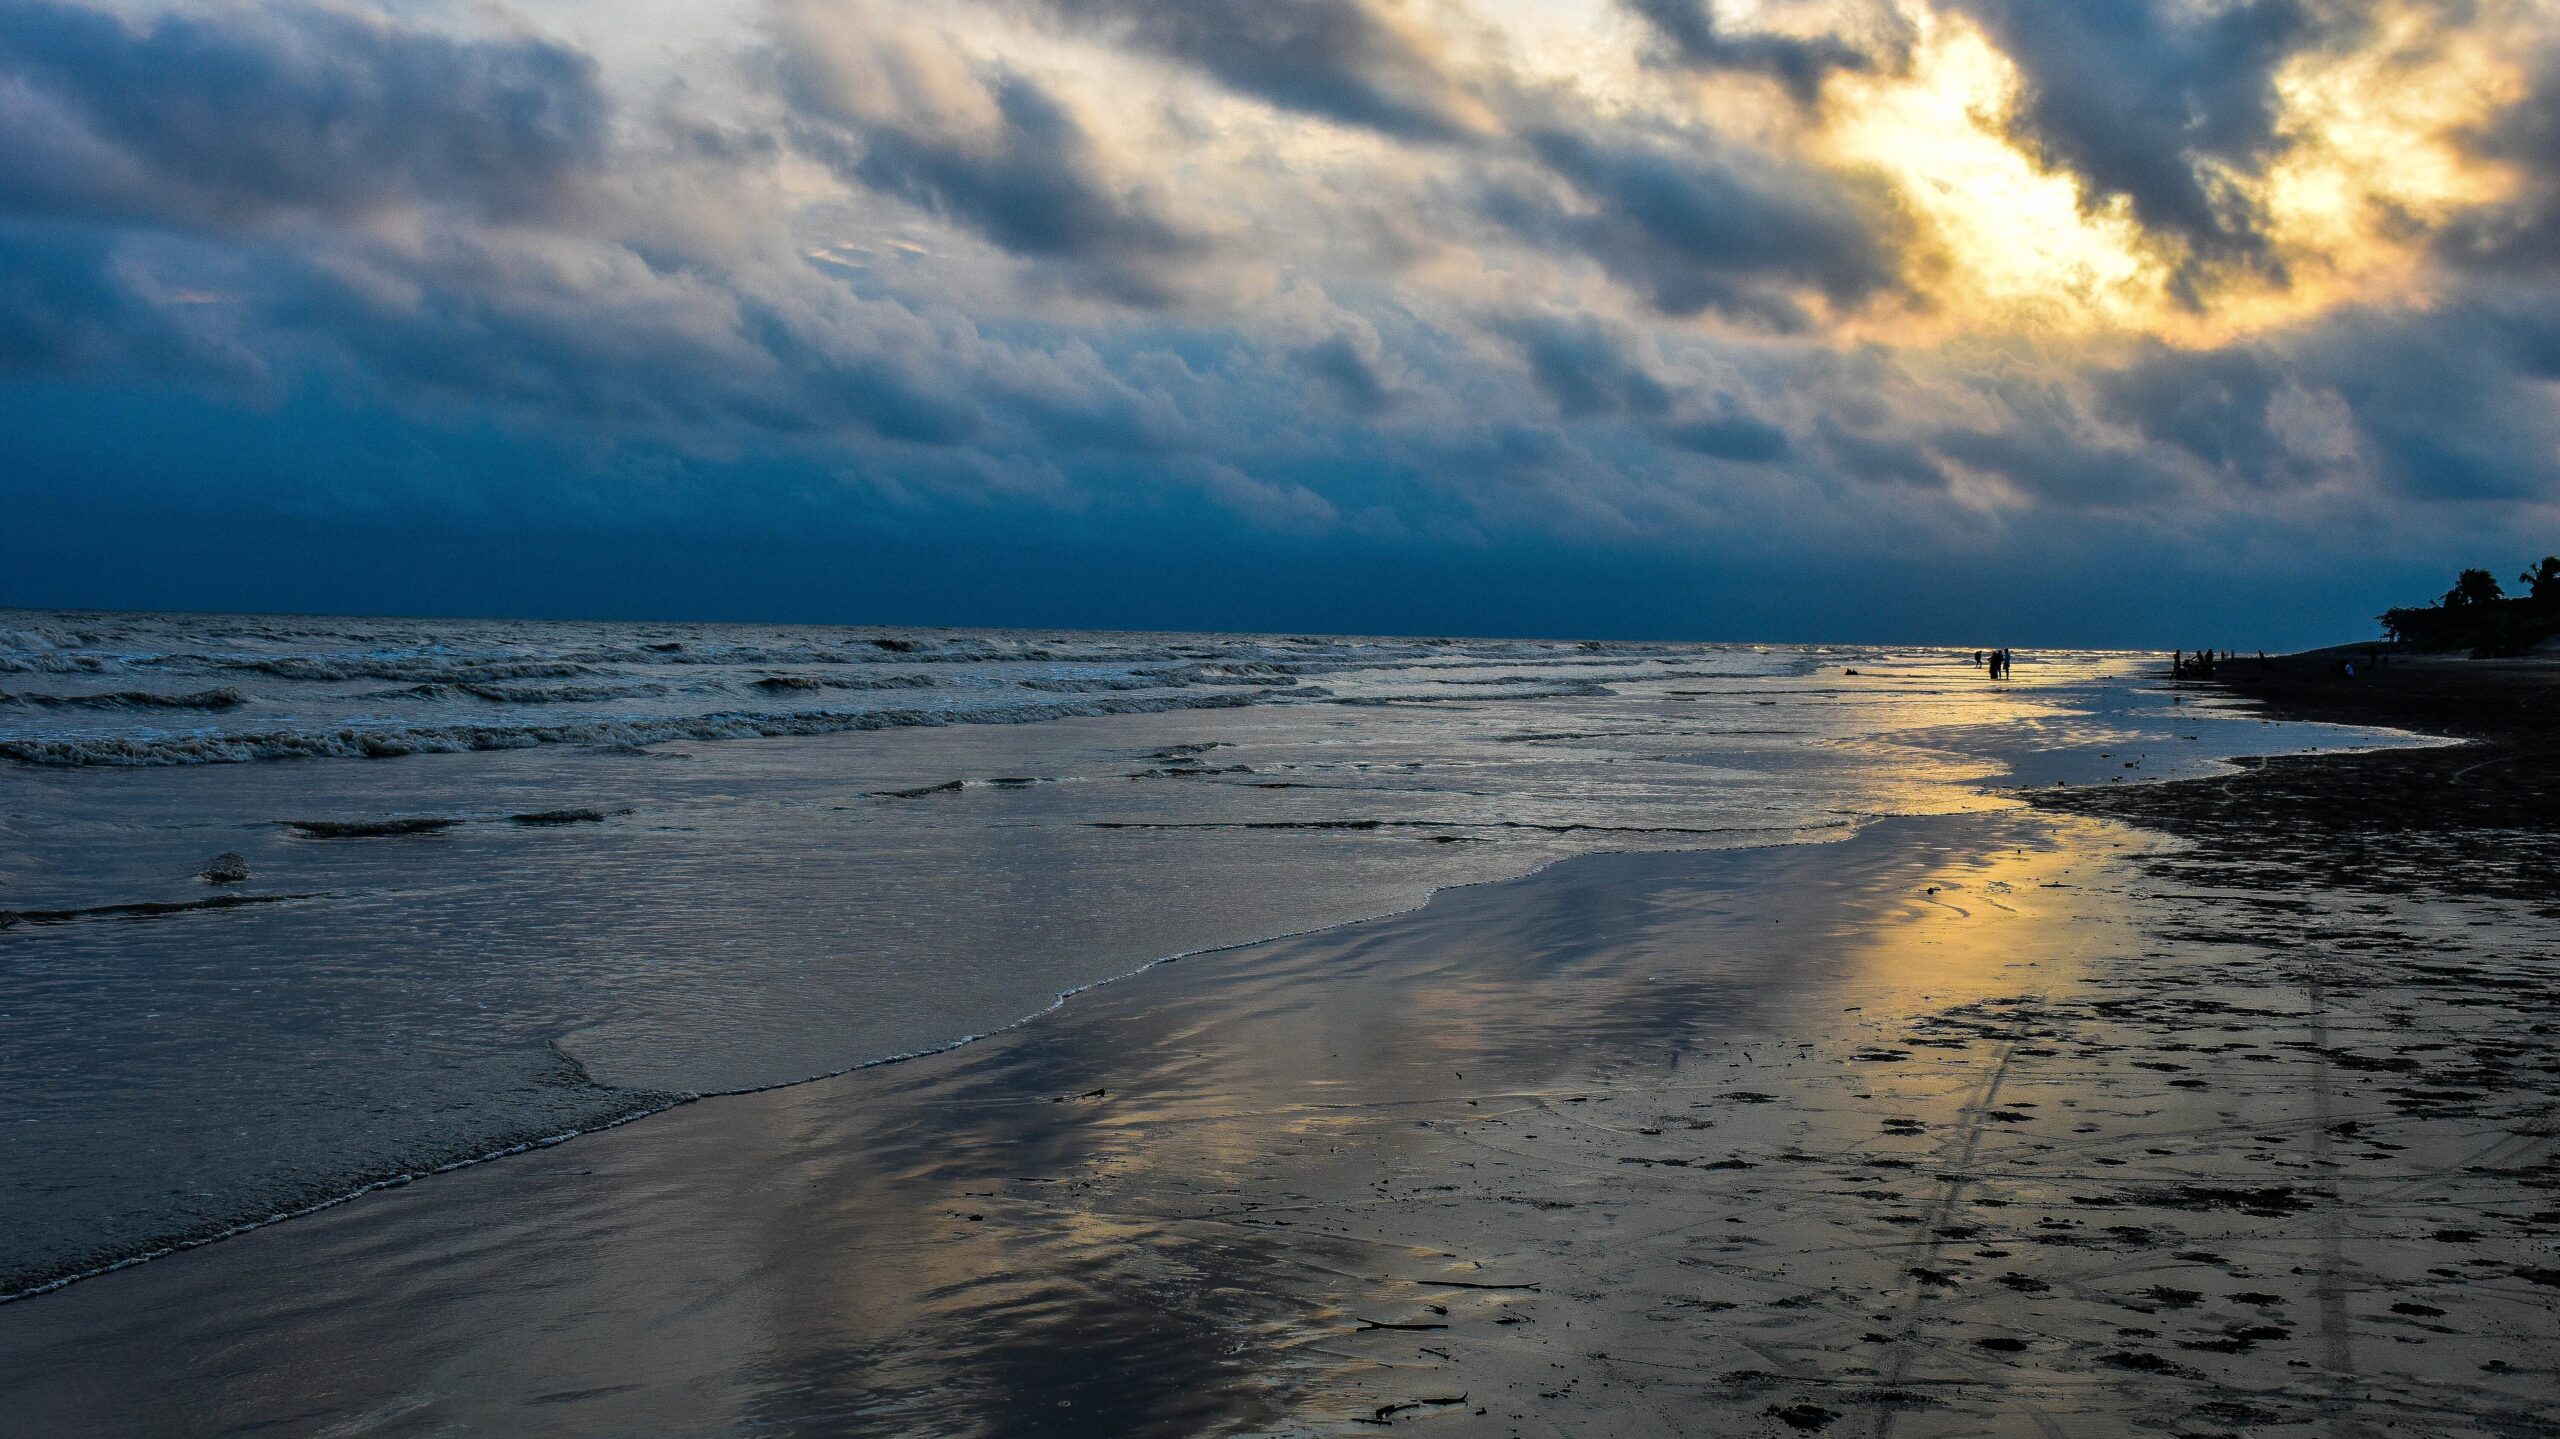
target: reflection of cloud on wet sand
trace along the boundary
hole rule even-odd
[[[825,1422],[849,1432],[1124,1434],[1313,1427],[1464,1408],[1502,1426],[1739,1432],[1770,1422],[1904,1434],[1977,1432],[1997,1423],[2116,1427],[2161,1414],[2226,1427],[2359,1414],[2515,1414],[2551,1318],[2533,1269],[2499,1248],[2551,1143],[2527,1047],[2501,1037],[2491,996],[2515,993],[2513,905],[2406,898],[2390,912],[2314,890],[2214,892],[2159,843],[2091,820],[2012,812],[1890,821],[1834,846],[1580,859],[1523,882],[1445,893],[1421,914],[1179,962],[1032,1026],[939,1058],[787,1091],[727,1100],[192,1256],[49,1300],[43,1339],[0,1323],[0,1342],[71,1387],[143,1310],[232,1330],[222,1349],[331,1407],[419,1400],[457,1420],[503,1413],[532,1393],[568,1423],[702,1429]],[[226,1405],[217,1376],[179,1373],[125,1404]],[[286,1240],[307,1263],[291,1296],[256,1281]],[[97,1389],[43,1391],[63,1416],[96,1418]],[[326,1364],[265,1363],[286,1348]]]

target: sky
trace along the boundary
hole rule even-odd
[[[2462,564],[2516,571],[2560,541],[2560,0],[540,0],[11,0],[0,8],[0,515],[0,605],[885,623],[2272,648],[2367,636],[2381,608],[2432,596]]]

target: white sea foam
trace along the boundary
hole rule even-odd
[[[639,747],[670,742],[784,737],[957,724],[1021,724],[1075,717],[1237,707],[1256,702],[1252,695],[1208,694],[1014,704],[963,709],[886,708],[865,710],[727,711],[682,718],[600,720],[588,723],[411,725],[151,736],[103,736],[0,739],[0,756],[35,765],[72,767],[225,764],[300,758],[385,758],[416,754],[505,750],[555,744]]]
[[[1982,803],[1980,783],[2123,778],[2119,754],[2149,751],[2148,775],[2262,741],[2262,728],[2135,691],[2099,658],[2039,660],[2019,686],[1994,688],[1951,653],[1299,637],[0,614],[0,757],[40,766],[155,766],[149,775],[50,773],[0,787],[0,905],[15,984],[0,1005],[0,1087],[20,1097],[0,1192],[0,1273],[45,1282],[702,1092],[755,1088],[960,1043],[1155,959],[1410,906],[1436,887],[1504,877],[1589,850],[1755,844],[1849,833],[1871,816]],[[257,881],[255,897],[207,888],[207,857],[236,851]],[[248,761],[510,751],[394,765],[255,765]]]
[[[27,615],[0,626],[0,672],[37,677],[0,691],[0,758],[41,766],[159,766],[497,750],[559,744],[621,747],[955,724],[995,724],[1248,703],[1336,703],[1360,707],[1606,697],[1614,684],[1763,672],[1765,657],[1734,651],[1719,669],[1692,647],[1539,642],[1179,635],[1110,635],[224,617]],[[108,676],[199,680],[194,690],[96,682]]]

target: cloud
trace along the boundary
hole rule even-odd
[[[113,360],[129,359],[165,345],[172,336],[147,309],[130,303],[112,272],[111,256],[102,237],[94,232],[57,225],[0,222],[0,376],[80,374]]]
[[[2094,378],[2096,410],[2102,417],[2195,458],[2228,483],[2250,487],[2271,486],[2302,477],[2299,466],[2271,422],[2271,410],[2287,382],[2286,370],[2274,358],[2252,347],[2238,346],[2219,351],[2183,352],[2154,344],[2137,361]]]
[[[1685,451],[1739,463],[1774,464],[1789,458],[1795,445],[1785,431],[1772,423],[1743,414],[1730,413],[1713,417],[1687,420],[1664,427],[1660,433],[1666,442]]]
[[[1779,83],[1800,105],[1816,101],[1823,81],[1836,72],[1863,72],[1898,63],[1908,42],[1907,23],[1891,10],[1881,16],[1879,44],[1863,44],[1835,33],[1800,35],[1765,31],[1735,35],[1719,20],[1711,0],[1621,0],[1625,7],[1646,22],[1662,41],[1664,62],[1700,71],[1759,74]]]
[[[1326,387],[1336,400],[1353,414],[1363,417],[1377,417],[1394,407],[1399,397],[1377,352],[1374,337],[1346,331],[1297,349],[1292,357],[1305,372]]]
[[[1853,307],[1897,284],[1899,210],[1879,186],[1722,143],[1710,134],[1691,132],[1594,131],[1555,126],[1527,134],[1528,146],[1566,190],[1512,185],[1494,190],[1487,209],[1521,238],[1553,248],[1581,252],[1664,313],[1683,317],[1711,310],[1785,329],[1805,329],[1814,319],[1803,301],[1816,296],[1842,308]]]
[[[0,10],[0,159],[0,207],[12,213],[225,228],[307,218],[346,219],[425,204],[503,220],[550,214],[569,204],[605,156],[608,113],[594,62],[581,52],[534,38],[461,39],[420,31],[363,12],[297,4],[129,17],[52,0],[18,0]]]
[[[1632,338],[1586,316],[1521,316],[1498,322],[1495,330],[1519,346],[1535,384],[1565,418],[1578,419],[1607,415],[1659,416],[1672,408],[1673,392],[1632,354]]]
[[[1626,418],[1675,450],[1728,461],[1767,464],[1787,457],[1793,445],[1782,428],[1745,412],[1730,396],[1714,396],[1686,377],[1664,373],[1660,356],[1636,333],[1586,316],[1542,314],[1507,317],[1494,323],[1494,331],[1518,347],[1536,387],[1566,420]]]
[[[2049,163],[2081,176],[2094,199],[2124,195],[2143,225],[2185,241],[2201,258],[2265,258],[2256,205],[2245,185],[2282,146],[2276,76],[2283,63],[2322,33],[2309,0],[2101,0],[2086,4],[2033,0],[1952,0],[1953,6],[1978,22],[2019,70],[2022,82],[2015,125],[2018,138]]]
[[[2528,61],[2525,96],[2465,139],[2470,152],[2483,161],[2508,169],[2517,179],[2515,192],[2504,202],[2459,218],[2438,237],[2438,252],[2466,270],[2560,273],[2560,39],[2547,41]]]
[[[2286,492],[2348,485],[2373,504],[2560,504],[2560,430],[2546,398],[2560,373],[2560,325],[2549,318],[2560,295],[2547,291],[2493,305],[2476,300],[2427,312],[2346,311],[2292,334],[2197,352],[2150,344],[2124,365],[2091,370],[2089,422],[2126,433],[2152,454],[2193,470],[2191,502],[2216,507]]]
[[[976,66],[925,29],[894,21],[874,6],[786,6],[779,66],[794,136],[802,148],[850,180],[968,229],[1012,255],[1062,266],[1080,287],[1137,306],[1169,305],[1182,294],[1187,269],[1210,249],[1206,236],[1174,220],[1148,186],[1116,178],[1085,124],[1057,94],[1010,68]]]
[[[1027,0],[1043,10],[1119,43],[1159,54],[1200,70],[1235,91],[1287,110],[1410,140],[1447,141],[1469,138],[1487,126],[1483,108],[1446,72],[1425,37],[1373,0]]]
[[[164,418],[152,446],[84,445],[72,422],[0,437],[0,473],[113,525],[173,482],[141,472],[221,435],[251,447],[222,473],[256,514],[386,514],[422,534],[492,523],[943,539],[967,533],[1111,553],[1360,544],[1423,566],[1496,551],[1598,565],[1879,553],[2072,554],[2122,571],[2227,545],[2354,557],[2399,535],[2495,536],[2560,520],[2560,68],[2549,45],[2504,47],[2524,81],[2446,151],[2499,182],[2428,190],[2457,201],[2349,214],[2409,258],[2394,287],[2325,292],[2311,267],[2278,318],[2215,302],[2215,265],[2270,279],[2258,199],[2301,133],[2272,82],[2290,57],[2372,42],[2350,0],[2188,0],[2070,5],[1958,0],[2022,76],[2014,137],[2191,266],[2198,326],[2166,344],[2096,304],[2085,330],[1941,294],[1939,213],[1823,146],[1841,107],[1898,96],[2047,189],[1968,90],[1947,118],[1921,52],[1855,5],[1761,7],[1760,16],[1831,16],[1829,30],[1740,29],[1700,5],[1624,0],[1649,28],[1597,29],[1566,61],[1533,52],[1483,0],[955,0],[939,8],[781,0],[671,74],[518,31],[500,9],[296,4],[157,7],[23,0],[0,23],[0,414]],[[2091,253],[2004,231],[2032,301],[2073,299]],[[313,436],[363,435],[365,465],[282,464]],[[1918,172],[1966,185],[1981,149]]]

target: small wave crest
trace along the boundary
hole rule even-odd
[[[0,673],[44,674],[109,673],[121,667],[114,657],[43,651],[34,653],[0,654]]]
[[[1170,687],[1167,682],[1135,675],[1079,675],[1075,676],[1031,677],[1016,681],[1024,688],[1047,693],[1095,693],[1140,691]]]
[[[436,833],[459,826],[464,821],[451,817],[402,817],[389,819],[354,821],[308,820],[285,821],[287,827],[306,837],[336,839],[404,836]]]
[[[676,741],[790,737],[885,729],[973,724],[1019,724],[1066,718],[1249,706],[1269,696],[1231,693],[1068,700],[974,708],[731,712],[661,719],[616,719],[563,724],[374,726],[249,733],[0,739],[0,757],[43,767],[131,767],[239,763],[304,758],[373,758],[527,748],[551,744],[642,746]]]
[[[148,901],[112,903],[65,909],[0,910],[0,931],[23,925],[50,925],[97,919],[140,919],[187,913],[273,904],[312,897],[307,895],[246,895],[229,894],[182,901]]]
[[[190,671],[255,673],[292,681],[313,682],[375,680],[399,683],[441,683],[462,686],[512,680],[565,679],[592,676],[596,670],[582,663],[562,660],[465,658],[441,657],[210,655],[190,654],[156,658],[142,663],[148,668]]]
[[[909,674],[878,675],[773,675],[760,678],[752,682],[755,688],[777,693],[800,691],[883,691],[930,688],[938,683],[932,676]]]
[[[0,706],[24,706],[50,708],[227,710],[248,704],[248,697],[237,688],[226,687],[183,694],[165,694],[141,691],[123,691],[70,695],[0,691]]]
[[[1137,672],[1159,683],[1174,685],[1223,685],[1284,686],[1293,684],[1306,674],[1332,671],[1341,667],[1328,664],[1291,664],[1263,661],[1201,661],[1178,666],[1149,668]]]

